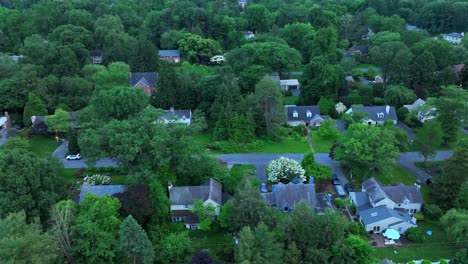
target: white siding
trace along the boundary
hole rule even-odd
[[[394,209],[396,205],[393,201],[387,198],[385,198],[374,205],[373,203],[374,208],[375,207],[383,205],[387,207],[388,208]],[[372,204],[372,201],[371,202]]]
[[[415,210],[417,212],[421,211],[422,204],[418,203],[410,203],[406,205],[403,203],[401,204],[396,204],[395,203],[394,208],[400,208],[405,209],[409,214],[410,212],[408,211],[412,209]]]
[[[184,210],[188,210],[194,206],[192,205],[171,205],[170,208],[171,211]]]
[[[298,126],[302,124],[303,125],[304,125],[306,124],[302,121],[288,121],[287,124],[291,126]]]

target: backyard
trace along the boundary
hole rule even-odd
[[[407,262],[412,260],[425,259],[433,261],[437,261],[442,258],[452,258],[460,248],[456,246],[456,244],[449,239],[444,231],[439,224],[426,221],[421,221],[417,223],[425,232],[431,229],[432,233],[431,237],[427,235],[426,241],[421,243],[413,243],[404,247],[394,247],[376,248],[375,257],[380,260],[386,258],[387,258],[396,262]]]
[[[234,247],[235,242],[233,236],[220,230],[220,229],[217,225],[213,225],[210,231],[196,230],[190,230],[189,235],[192,245],[195,251],[200,251],[204,250],[209,252],[212,256],[216,256],[218,260],[219,258],[223,259],[223,256],[229,258],[233,255]]]
[[[51,155],[60,144],[60,143],[56,141],[53,137],[45,136],[31,136],[27,138],[30,144],[30,150],[38,155],[42,157],[45,157]]]
[[[318,130],[311,130],[312,138],[312,142],[314,149],[316,153],[329,153],[332,146],[336,138],[326,138],[322,137],[318,134]]]
[[[353,186],[359,186],[360,188],[362,182],[371,177],[373,177],[384,185],[395,185],[401,183],[408,185],[413,185],[416,180],[415,176],[403,168],[398,165],[394,165],[385,172],[374,173],[367,177],[362,177],[362,175],[358,175],[354,174],[352,178],[349,171],[344,171],[347,177],[353,184]]]

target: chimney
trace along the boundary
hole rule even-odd
[[[7,128],[11,127],[11,122],[10,118],[9,113],[5,111],[4,114],[4,115],[7,119],[6,124],[5,122],[5,127]]]
[[[387,115],[389,114],[390,110],[390,106],[388,105],[386,105],[386,109],[385,107]]]
[[[170,110],[169,110],[172,114],[174,111],[174,107],[170,107]]]

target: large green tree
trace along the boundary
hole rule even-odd
[[[249,263],[253,264],[270,263],[282,263],[282,249],[281,245],[275,236],[264,223],[260,222],[252,232],[251,228],[247,226],[242,229],[239,235],[239,243],[236,257],[237,263]]]
[[[282,104],[282,96],[279,85],[276,81],[269,77],[265,77],[255,86],[255,93],[256,109],[257,111],[255,116],[260,126],[259,132],[269,136],[273,135],[284,121],[284,108]]]
[[[431,121],[424,123],[423,127],[418,130],[415,137],[413,142],[413,146],[420,151],[420,152],[424,157],[424,162],[426,162],[427,158],[433,157],[435,155],[438,148],[442,143],[442,131],[439,123],[435,121]]]
[[[403,83],[407,81],[409,76],[409,66],[412,59],[413,55],[409,49],[401,42],[397,41],[393,41],[389,42],[386,42],[379,46],[371,46],[369,54],[371,59],[374,63],[382,68],[382,76],[385,83],[389,82],[394,83],[403,82]]]
[[[447,233],[454,241],[459,243],[460,246],[466,247],[468,244],[468,210],[458,209],[450,209],[440,220],[441,225],[445,228]]]
[[[150,264],[154,262],[154,254],[153,247],[146,233],[131,215],[123,221],[120,232],[120,250],[122,254],[125,258],[127,263],[139,263]]]
[[[29,93],[28,96],[28,100],[24,108],[23,115],[23,122],[25,126],[31,126],[32,122],[31,117],[34,116],[44,116],[48,114],[47,110],[44,103],[38,96],[33,93]]]
[[[57,134],[63,134],[67,132],[70,126],[70,118],[71,120],[70,114],[62,109],[58,108],[59,109],[56,109],[54,114],[46,117],[44,122],[47,126],[49,130],[54,132]]]
[[[405,104],[409,104],[413,102],[416,98],[416,97],[413,91],[403,86],[399,85],[390,85],[385,88],[384,97],[384,101],[385,99],[386,103],[394,106],[397,108],[399,108]]]
[[[2,227],[0,230],[0,263],[16,263],[20,264],[35,263],[41,264],[54,263],[57,257],[56,252],[56,246],[51,235],[46,233],[43,233],[41,225],[36,221],[26,221],[26,215],[23,210],[17,213],[11,213],[0,219],[0,226]]]
[[[221,55],[221,51],[220,44],[214,40],[210,39],[206,39],[198,35],[192,34],[187,32],[182,39],[178,41],[179,48],[182,52],[187,53],[188,59],[191,63],[208,63],[210,60],[210,58],[216,55]]]
[[[191,241],[186,230],[178,233],[171,233],[163,238],[160,242],[156,247],[156,249],[158,252],[157,256],[157,260],[164,264],[177,263],[186,263],[189,259],[193,250]]]

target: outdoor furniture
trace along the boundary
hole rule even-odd
[[[393,229],[390,228],[388,229],[382,234],[386,237],[392,240],[398,240],[400,237],[401,236],[398,231],[397,231]]]

